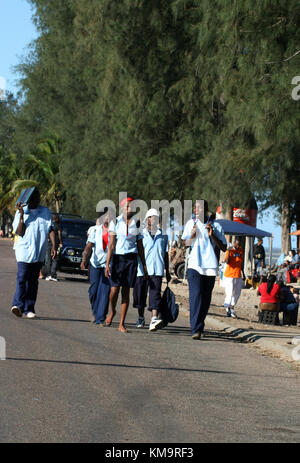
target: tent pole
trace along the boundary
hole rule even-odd
[[[273,251],[272,247],[273,249],[272,243],[273,245],[273,235],[272,233],[272,237],[269,238],[270,255],[269,257],[270,261],[270,269],[272,266],[272,249]]]
[[[254,240],[252,236],[250,238],[250,260],[251,274],[251,278],[253,275],[253,242]]]

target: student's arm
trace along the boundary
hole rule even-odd
[[[167,282],[170,282],[171,281],[171,277],[169,269],[169,259],[168,252],[166,252],[164,258],[165,268],[166,272],[166,276]]]
[[[62,248],[63,245],[62,236],[62,229],[60,228],[59,227],[58,232],[59,244]]]
[[[111,275],[110,266],[110,262],[115,249],[116,241],[116,234],[110,231],[109,236],[108,250],[107,257],[105,273],[105,275],[108,279]]]
[[[144,272],[144,279],[147,279],[148,277],[147,267],[146,264],[144,252],[143,241],[142,239],[138,239],[137,242],[137,244],[138,254],[141,260]]]
[[[49,234],[50,239],[52,247],[51,251],[51,255],[52,259],[56,259],[55,258],[57,254],[57,252],[55,246],[55,234],[54,230],[51,230]]]
[[[209,222],[206,226],[207,231],[208,229],[209,237],[213,239],[217,246],[224,252],[227,250],[227,245],[218,238],[217,237],[214,233],[214,231],[212,226]]]
[[[184,231],[181,238],[184,243],[185,247],[188,247],[192,245],[197,233],[197,229],[195,224],[192,226],[190,221],[189,220],[185,226]]]
[[[81,270],[85,270],[86,269],[91,256],[94,244],[90,242],[88,242],[83,252],[82,256],[82,260],[80,266]]]
[[[24,211],[22,206],[20,205],[23,203],[19,202],[16,206],[20,214],[19,221],[18,225],[15,231],[15,233],[19,236],[23,237],[25,235],[26,227],[24,221]]]

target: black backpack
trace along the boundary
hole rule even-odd
[[[165,327],[169,323],[174,323],[176,320],[178,316],[179,312],[179,307],[175,300],[175,296],[171,289],[167,286],[163,294],[160,306],[160,310],[161,317]]]

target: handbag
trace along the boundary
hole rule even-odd
[[[177,303],[176,305],[175,295],[168,285],[165,289],[161,300],[160,309],[159,311],[165,327],[169,323],[174,323],[176,320],[178,316],[179,312],[179,307]]]

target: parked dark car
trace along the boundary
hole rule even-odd
[[[62,228],[62,236],[63,246],[60,251],[59,256],[58,271],[70,273],[85,274],[87,275],[88,271],[81,271],[80,266],[83,251],[86,245],[87,237],[87,232],[90,227],[95,225],[95,221],[83,220],[80,216],[64,215],[60,215],[60,220]]]

